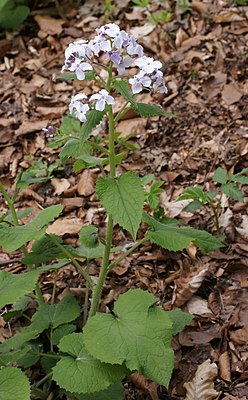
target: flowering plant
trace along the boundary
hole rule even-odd
[[[192,242],[203,251],[211,251],[221,246],[221,242],[206,232],[187,227],[178,227],[179,223],[175,220],[168,223],[166,219],[150,215],[159,204],[158,196],[161,192],[161,182],[154,183],[149,193],[144,189],[151,181],[150,176],[141,178],[133,171],[117,174],[117,166],[124,157],[125,153],[116,154],[118,136],[115,131],[117,122],[131,108],[143,116],[167,115],[162,107],[137,102],[135,96],[143,90],[166,93],[160,62],[143,55],[143,49],[133,36],[122,30],[115,24],[108,24],[96,30],[97,34],[90,42],[82,40],[70,44],[65,51],[65,63],[62,70],[68,70],[79,80],[94,79],[101,89],[89,97],[82,93],[75,94],[69,105],[69,111],[73,118],[69,128],[78,134],[69,137],[61,151],[61,158],[73,157],[78,159],[77,169],[98,165],[103,172],[96,182],[96,192],[108,216],[105,239],[98,240],[97,229],[93,224],[83,227],[79,234],[80,247],[66,246],[59,236],[46,234],[46,225],[55,219],[64,208],[59,205],[51,206],[42,211],[33,221],[21,226],[18,219],[24,218],[14,210],[15,193],[12,200],[0,182],[0,188],[12,214],[3,217],[0,232],[0,245],[8,252],[21,248],[24,255],[23,261],[30,271],[19,276],[0,270],[0,306],[14,304],[24,296],[34,297],[38,303],[37,311],[32,317],[30,324],[0,346],[0,359],[4,368],[0,370],[0,390],[10,391],[11,381],[18,381],[24,392],[18,391],[18,400],[28,400],[31,388],[25,375],[11,365],[29,368],[33,364],[40,362],[45,375],[41,380],[32,386],[33,398],[47,398],[53,380],[66,394],[67,398],[80,400],[109,398],[117,400],[123,399],[122,379],[137,371],[161,385],[168,386],[174,363],[174,355],[171,345],[172,337],[193,318],[179,310],[166,312],[155,305],[157,299],[150,293],[137,289],[128,291],[117,299],[112,313],[104,314],[98,312],[103,286],[108,273],[126,257],[145,242],[149,241],[171,251],[180,251]],[[45,302],[38,281],[39,275],[50,270],[57,271],[70,263],[82,274],[86,286],[82,320],[78,320],[81,310],[75,298],[69,294],[55,305],[56,279],[50,303]],[[116,223],[131,235],[134,242],[120,249],[112,246],[113,229]],[[108,134],[106,139],[101,141],[90,140],[91,130],[100,123],[105,114],[108,122]],[[102,265],[95,285],[89,273],[90,260],[102,258]],[[115,114],[113,108],[115,101],[114,92],[123,96],[125,100],[120,110]],[[136,237],[141,221],[148,227],[145,234],[136,241]],[[114,261],[110,262],[110,254],[121,251]],[[30,253],[25,246],[30,240],[34,241]],[[143,212],[144,202],[148,203],[149,213]],[[48,127],[47,133],[54,136],[54,128]],[[17,181],[17,191],[21,183],[21,175]],[[40,396],[40,388],[43,384],[44,393]],[[59,262],[46,265],[54,259]],[[63,140],[66,132],[61,128]],[[42,344],[44,336],[48,343]],[[93,298],[89,303],[90,292]],[[42,352],[42,348],[51,350]],[[52,362],[46,363],[46,357]],[[103,169],[107,163],[109,168]]]

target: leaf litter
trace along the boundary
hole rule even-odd
[[[131,133],[133,143],[141,148],[140,155],[134,150],[121,168],[123,172],[135,169],[141,176],[153,172],[158,180],[163,180],[164,193],[161,200],[167,216],[181,218],[187,225],[215,232],[208,214],[204,209],[195,214],[186,213],[175,200],[187,186],[197,184],[212,190],[211,176],[219,165],[234,173],[248,166],[248,135],[246,119],[247,109],[247,8],[231,6],[226,2],[194,1],[191,11],[179,11],[174,0],[169,2],[174,13],[171,22],[160,22],[155,26],[150,26],[145,11],[133,9],[130,2],[117,2],[112,17],[124,29],[134,30],[152,57],[156,53],[162,61],[169,93],[167,97],[155,94],[153,100],[177,117],[139,118],[133,113],[119,123],[122,138]],[[126,399],[195,399],[196,385],[204,399],[237,400],[247,398],[247,341],[248,311],[247,290],[248,284],[247,261],[247,213],[248,189],[243,186],[244,203],[225,201],[221,218],[221,225],[229,246],[204,256],[190,248],[186,252],[176,253],[159,249],[154,245],[144,244],[110,273],[104,289],[101,311],[108,311],[115,299],[128,288],[142,288],[154,293],[168,311],[175,306],[194,311],[197,317],[174,341],[176,360],[174,372],[168,392],[154,385],[141,376],[132,377],[125,384]],[[79,82],[63,81],[59,78],[65,45],[83,36],[91,37],[95,29],[103,22],[103,3],[88,1],[78,7],[74,5],[69,9],[64,5],[42,10],[42,4],[30,19],[31,32],[25,24],[20,31],[1,36],[0,70],[3,77],[0,93],[1,104],[0,113],[0,168],[1,178],[8,190],[13,191],[15,178],[21,167],[26,168],[36,159],[52,165],[58,157],[58,153],[47,146],[47,139],[42,129],[54,124],[59,127],[61,118],[66,111],[70,95],[80,87]],[[65,206],[62,216],[49,227],[50,231],[64,237],[66,243],[75,245],[80,228],[90,222],[98,226],[100,236],[104,235],[105,221],[93,186],[99,170],[71,175],[71,166],[69,162],[65,169],[55,173],[54,179],[38,184],[33,184],[17,198],[17,209],[31,207],[36,215],[41,208],[61,203]],[[59,271],[57,283],[57,296],[84,285],[80,276],[69,266]],[[0,262],[0,268],[13,273],[23,271],[23,266],[15,261],[20,255],[16,252],[14,261],[6,252]],[[115,245],[130,243],[132,239],[115,228]],[[46,296],[51,295],[53,272],[41,284]],[[1,338],[8,338],[10,334],[7,324],[1,321]],[[93,277],[98,275],[99,264],[97,260],[91,263],[90,272]],[[1,202],[1,213],[6,211],[6,205]],[[159,4],[152,4],[155,11],[159,9]],[[202,374],[207,386],[202,385]]]

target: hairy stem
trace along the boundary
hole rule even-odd
[[[86,323],[88,315],[88,311],[89,295],[89,286],[87,282],[86,283],[86,289],[84,302],[83,315],[83,327]],[[88,258],[86,261],[86,273],[89,274],[90,263]]]
[[[93,298],[89,316],[91,317],[95,315],[99,306],[102,290],[108,271],[109,259],[112,242],[113,226],[113,218],[109,214],[108,219],[106,235],[106,241],[101,270],[100,271],[99,277],[93,293]],[[109,153],[110,173],[110,177],[113,178],[115,177],[115,140],[114,142],[115,124],[112,106],[109,106],[108,111],[109,133]],[[109,77],[106,85],[106,89],[109,93],[111,88],[112,74],[112,63],[109,69]]]

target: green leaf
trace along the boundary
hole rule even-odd
[[[35,219],[31,222],[23,226],[6,226],[0,225],[0,244],[4,249],[5,251],[10,252],[14,251],[31,240],[38,239],[44,235],[46,227],[48,223],[53,221],[61,212],[64,206],[60,205],[55,205],[45,209],[41,211]]]
[[[23,296],[28,294],[33,291],[37,282],[39,276],[39,272],[35,270],[26,273],[18,274],[13,274],[3,270],[0,273],[0,308],[8,304],[13,304]]]
[[[77,400],[124,400],[124,389],[122,384],[121,383],[117,383],[110,386],[106,389],[104,391],[98,392],[91,394],[78,394],[74,393],[74,398]]]
[[[127,82],[123,81],[117,81],[117,80],[113,82],[113,86],[117,92],[123,96],[127,101],[129,101],[134,108],[136,107],[136,103],[133,97],[133,95],[129,88],[129,86]]]
[[[91,148],[91,146],[87,143],[81,139],[78,139],[74,138],[68,140],[63,147],[60,153],[60,157],[63,159],[73,158],[77,158],[81,157],[88,152]]]
[[[83,125],[80,133],[80,137],[86,139],[88,138],[93,128],[94,128],[98,125],[99,125],[102,120],[104,115],[105,115],[105,111],[101,111],[91,110],[88,112],[87,113],[87,120]]]
[[[135,103],[134,110],[140,115],[144,117],[153,116],[167,115],[168,114],[164,109],[157,105],[151,104],[139,103]]]
[[[99,178],[96,185],[96,191],[104,207],[108,213],[112,215],[113,219],[122,227],[130,232],[133,238],[135,238],[141,220],[144,201],[144,191],[139,178],[134,172],[130,171],[117,178]]]
[[[173,251],[178,251],[182,250],[187,247],[190,243],[194,243],[196,245],[204,252],[210,252],[215,250],[223,246],[222,242],[217,238],[213,236],[207,232],[195,229],[191,227],[178,227],[172,224],[162,224],[146,214],[143,214],[143,218],[144,222],[151,226],[152,230],[149,231],[149,235],[151,240],[155,243],[168,250]]]
[[[124,361],[126,365],[130,370],[138,370],[150,379],[164,386],[168,386],[174,363],[174,355],[171,347],[172,331],[172,322],[165,312],[153,306],[156,299],[153,295],[147,292],[138,289],[136,290],[130,290],[126,293],[120,296],[115,304],[114,311],[115,315],[98,313],[88,321],[84,329],[84,342],[88,352],[103,362],[122,364]]]
[[[42,331],[50,326],[56,328],[61,325],[72,321],[76,319],[80,314],[80,307],[75,299],[72,295],[68,295],[62,299],[58,304],[53,304],[45,303],[39,306],[37,311],[34,315],[32,319],[32,326],[37,330]]]
[[[15,2],[11,0],[6,1],[8,2],[4,1],[2,5],[1,3],[0,10],[0,27],[4,28],[5,29],[15,29],[19,27],[24,21],[28,16],[30,11],[29,7],[22,5],[18,6],[20,5],[15,4]]]
[[[27,327],[22,329],[21,331],[17,333],[12,337],[8,339],[5,340],[4,343],[0,344],[0,351],[1,353],[5,353],[14,349],[14,351],[23,348],[23,346],[26,346],[29,341],[37,338],[41,332],[38,331],[34,329],[33,328],[32,323],[31,325]],[[0,354],[1,358],[2,354]]]
[[[205,203],[207,200],[207,195],[203,190],[201,187],[197,186],[193,187],[190,187],[185,190],[184,190],[183,194],[176,200],[179,201],[188,199],[192,199],[202,203],[201,205]]]
[[[216,182],[223,184],[225,184],[227,181],[228,176],[227,175],[227,171],[224,169],[220,167],[218,167],[214,174],[212,178],[213,181]]]
[[[63,356],[53,369],[53,378],[61,388],[63,388],[70,392],[80,393],[78,394],[87,393],[91,393],[106,389],[110,385],[121,380],[128,373],[125,367],[103,363],[89,355],[85,349],[83,335],[82,333],[73,333],[61,339],[59,346],[60,351],[68,354]]]
[[[34,365],[39,361],[40,357],[40,355],[38,354],[32,354],[32,352],[38,352],[36,353],[42,352],[43,348],[42,344],[37,342],[38,341],[28,342],[29,347],[29,351],[17,360],[17,365],[25,369],[29,368],[33,365]]]
[[[27,265],[34,264],[39,264],[47,262],[55,259],[61,255],[61,251],[55,243],[51,241],[51,240],[49,236],[43,236],[43,237],[34,243],[32,247],[32,252],[25,256],[22,261]],[[56,237],[56,239],[61,245],[63,242],[61,238],[55,235],[50,235]]]
[[[8,367],[0,369],[0,398],[4,400],[30,400],[30,385],[28,380],[25,374],[19,369],[12,367]]]
[[[3,315],[3,318],[5,322],[8,322],[14,317],[22,315],[22,314],[27,308],[30,301],[29,297],[27,296],[23,296],[16,302],[15,303],[11,309]]]
[[[30,349],[30,348],[29,344],[22,349],[20,349],[12,351],[1,352],[0,355],[0,366],[10,366],[10,364],[16,363],[16,362],[27,354]]]
[[[60,341],[63,337],[72,333],[76,330],[76,326],[72,324],[65,324],[61,325],[57,328],[54,331],[52,337],[52,344],[54,345],[58,345]]]
[[[233,175],[231,176],[231,180],[237,183],[248,185],[248,178],[247,176],[236,174],[238,175]]]
[[[155,174],[148,174],[144,176],[145,177],[140,178],[142,185],[145,185],[143,186],[147,185],[152,182],[155,176],[153,175]]]
[[[83,247],[94,248],[98,246],[98,230],[95,226],[91,225],[89,225],[82,228],[79,234],[79,239],[80,243]]]
[[[184,211],[193,213],[198,210],[198,209],[202,207],[203,203],[197,200],[195,200],[191,202],[185,207],[184,206]]]
[[[168,311],[167,314],[171,320],[173,324],[173,336],[180,332],[183,328],[193,320],[194,316],[188,313],[182,312],[180,308],[179,310],[178,308],[171,311]]]
[[[235,184],[236,183],[229,182],[231,183],[224,184],[220,186],[221,191],[233,199],[237,201],[242,202],[244,201],[244,197],[242,192],[241,191]]]

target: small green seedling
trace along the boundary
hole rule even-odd
[[[239,186],[243,184],[248,185],[248,168],[243,169],[241,172],[234,174],[232,173],[228,174],[226,170],[220,167],[215,171],[212,180],[220,185],[217,190],[205,191],[201,187],[197,186],[187,188],[183,193],[177,200],[193,200],[185,208],[185,210],[193,213],[203,206],[206,206],[211,209],[212,213],[212,217],[215,223],[217,230],[220,230],[219,221],[221,210],[221,202],[223,194],[236,201],[243,202],[244,198],[243,194],[239,187]]]

